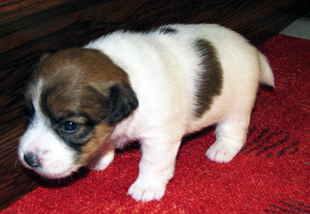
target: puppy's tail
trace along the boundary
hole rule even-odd
[[[262,53],[258,52],[259,53],[258,56],[259,58],[261,71],[260,72],[260,82],[263,84],[265,84],[272,87],[275,87],[274,82],[274,76],[271,68],[269,64],[267,59]]]

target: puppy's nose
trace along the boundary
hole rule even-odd
[[[24,154],[24,159],[27,164],[31,167],[36,169],[40,167],[41,165],[40,161],[39,160],[38,156],[37,156],[34,154],[30,152],[31,153],[28,153]]]

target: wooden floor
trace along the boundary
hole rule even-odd
[[[258,45],[280,31],[285,27],[310,9],[310,0],[285,0],[281,1],[275,0],[248,1],[240,0],[227,0],[207,1],[185,0],[180,1],[172,0],[153,1],[139,0],[117,0],[111,1],[69,0],[40,1],[36,0],[18,1],[8,0],[0,2],[0,112],[0,209],[2,209],[23,195],[37,187],[40,182],[39,178],[22,167],[18,161],[16,150],[19,138],[25,130],[25,121],[22,110],[23,90],[30,67],[42,53],[61,49],[73,46],[80,46],[101,35],[119,29],[144,30],[168,23],[218,23],[236,30],[248,38],[253,44]]]

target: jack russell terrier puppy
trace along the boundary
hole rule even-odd
[[[254,104],[259,82],[274,86],[274,77],[266,58],[242,36],[226,28],[212,24],[201,24],[187,25],[177,24],[163,26],[145,33],[118,31],[101,37],[82,48],[71,48],[43,55],[34,69],[25,94],[25,103],[28,124],[25,134],[21,137],[18,153],[22,163],[42,176],[49,178],[62,178],[68,176],[83,166],[96,170],[104,170],[113,160],[116,147],[123,147],[126,143],[138,140],[141,144],[142,156],[139,167],[140,171],[137,179],[127,191],[137,201],[148,201],[162,198],[165,192],[167,183],[173,177],[176,158],[182,137],[187,134],[195,132],[216,123],[216,142],[207,150],[206,155],[210,160],[222,163],[229,162],[240,150],[245,143],[252,109]]]

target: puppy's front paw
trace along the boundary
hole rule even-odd
[[[91,164],[87,166],[88,168],[88,169],[92,170],[101,171],[106,169],[110,164],[113,160],[114,159],[110,160],[105,160],[107,159],[103,160],[101,158],[101,160],[94,164]]]
[[[107,168],[112,162],[114,158],[115,152],[115,151],[114,147],[109,147],[105,149],[102,155],[97,158],[94,159],[87,167],[91,170],[101,171]]]
[[[166,184],[161,184],[160,182],[156,181],[148,181],[145,179],[138,178],[135,182],[136,183],[132,184],[128,191],[128,194],[132,196],[136,201],[140,201],[145,202],[153,200],[159,200],[164,196],[166,187]]]
[[[232,141],[226,140],[217,140],[213,145],[212,144],[208,150],[207,149],[206,156],[212,161],[218,162],[221,163],[226,163],[232,160],[240,150],[243,144]]]

